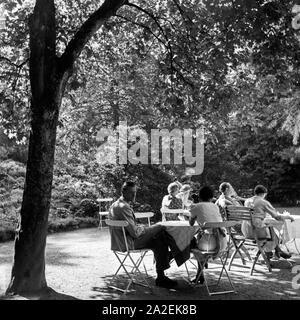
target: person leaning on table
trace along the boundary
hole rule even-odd
[[[147,227],[146,226],[137,224],[133,209],[128,202],[134,202],[136,194],[136,187],[135,183],[131,181],[127,181],[123,185],[121,190],[122,196],[115,202],[111,205],[109,212],[109,219],[116,220],[123,220],[127,221],[129,225],[126,228],[126,236],[129,249],[150,249],[153,251],[156,263],[157,278],[156,279],[156,285],[161,287],[172,288],[176,286],[177,282],[165,276],[164,271],[170,267],[169,262],[172,257],[169,251],[169,246],[173,240],[171,236],[166,231],[165,227],[158,224]],[[126,251],[122,230],[118,228],[111,228],[111,250],[119,250],[120,248],[124,251]]]
[[[254,197],[250,198],[245,201],[245,206],[250,207],[254,209],[254,218],[256,213],[264,214],[264,218],[270,216],[275,219],[281,221],[288,219],[294,222],[294,218],[288,215],[283,215],[277,212],[275,208],[271,204],[269,201],[265,200],[268,190],[262,185],[257,185],[254,190]],[[258,230],[258,234],[259,238],[268,238],[272,239],[264,246],[266,254],[269,259],[273,257],[273,251],[275,248],[275,255],[279,258],[281,257],[287,259],[291,257],[291,255],[281,250],[279,246],[279,239],[275,232],[273,227],[268,228],[263,224],[263,219],[259,218],[254,219],[254,224]],[[252,229],[250,224],[248,221],[244,221],[241,228],[243,233],[246,237],[252,237]]]

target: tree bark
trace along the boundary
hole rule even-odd
[[[54,1],[38,0],[30,20],[30,77],[32,98],[31,103],[32,118],[31,123],[31,132],[29,140],[29,146],[26,177],[21,212],[21,220],[15,240],[15,253],[11,281],[7,293],[22,293],[42,290],[47,287],[45,275],[45,252],[48,216],[50,205],[54,158],[56,131],[61,97],[59,93],[62,81],[57,75],[55,48],[55,12]]]
[[[21,222],[16,234],[14,262],[12,270],[11,281],[7,290],[7,294],[19,294],[40,292],[48,288],[45,275],[45,251],[52,185],[57,125],[62,97],[74,63],[86,43],[105,21],[114,14],[117,9],[124,4],[125,0],[106,0],[100,8],[83,24],[70,42],[61,58],[56,57],[56,45],[55,10],[54,0],[36,0],[35,8],[30,20],[30,78],[32,98],[31,103],[32,116],[26,176],[21,213]]]

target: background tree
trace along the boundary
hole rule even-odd
[[[299,150],[298,146],[299,128],[299,40],[291,26],[293,1],[236,0],[196,1],[166,0],[134,1],[103,1],[99,9],[99,1],[67,0],[50,1],[22,2],[15,0],[6,0],[6,9],[13,14],[7,16],[7,30],[1,34],[0,65],[1,86],[0,91],[1,110],[0,116],[3,146],[6,156],[27,163],[27,173],[21,215],[21,223],[16,242],[15,262],[9,292],[35,291],[46,287],[44,254],[54,166],[55,182],[64,175],[75,181],[90,176],[117,196],[120,180],[129,177],[138,178],[146,196],[141,202],[147,201],[156,209],[172,176],[183,173],[184,166],[99,166],[95,160],[97,148],[96,134],[102,126],[116,127],[120,120],[126,120],[130,126],[138,126],[149,131],[153,128],[197,128],[204,125],[207,139],[205,150],[205,169],[202,176],[193,178],[199,182],[216,186],[223,180],[230,180],[237,189],[247,189],[259,182],[266,184],[288,201],[293,202],[300,198],[295,182],[299,169]],[[96,179],[95,171],[102,178]],[[28,145],[29,153],[23,152]],[[54,158],[55,145],[58,149]],[[26,21],[30,15],[30,25]]]

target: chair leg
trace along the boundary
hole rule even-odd
[[[243,251],[249,260],[250,261],[252,261],[252,259],[250,255],[248,250],[247,249],[243,244],[241,247],[241,251],[242,249]]]
[[[232,237],[231,239],[232,243],[235,249],[235,250],[230,259],[228,269],[229,271],[231,268],[231,266],[235,257],[237,253],[240,255],[243,265],[247,265],[246,264],[245,260],[240,250],[241,249],[242,249],[244,242],[245,241],[241,241],[238,245],[236,242]]]
[[[259,257],[261,253],[261,252],[262,251],[258,250],[254,259],[252,266],[250,270],[250,275],[252,275],[254,270],[254,268],[256,264],[256,261],[257,263]]]
[[[226,264],[226,259],[223,260],[221,257],[219,257],[222,265],[222,269],[221,269],[219,277],[216,285],[214,286],[216,287],[215,291],[211,291],[208,284],[206,277],[204,276],[204,283],[208,292],[209,296],[225,294],[232,293],[236,293],[236,291],[231,280],[228,272],[227,272],[225,264]],[[223,274],[223,271],[226,271],[225,272],[231,288],[231,290],[219,291],[217,291],[221,278]],[[198,280],[202,273],[204,275],[204,266],[206,262],[207,264],[208,259],[207,257],[201,266],[201,271],[197,279]]]
[[[152,291],[152,289],[147,280],[143,275],[139,269],[139,267],[146,253],[145,251],[142,255],[142,259],[141,257],[135,262],[133,258],[132,258],[130,254],[128,255],[131,261],[134,266],[135,267],[134,272],[130,277],[131,278],[133,283],[146,287],[150,288]],[[142,279],[146,284],[143,283],[138,281],[134,281],[133,277],[137,272],[141,277]],[[148,277],[148,274],[147,275]]]
[[[140,266],[145,256],[146,252],[143,252],[136,261],[129,253],[124,255],[125,256],[122,260],[116,252],[115,254],[120,263],[120,265],[113,277],[115,279],[116,276],[122,267],[126,274],[128,279],[128,283],[125,289],[117,288],[119,287],[110,286],[110,288],[121,291],[125,294],[128,292],[132,284],[135,284],[150,288],[151,292],[153,290],[144,276],[139,269]],[[128,271],[126,267],[129,267],[128,263],[126,266],[125,262],[128,258],[131,262],[131,271]],[[133,278],[138,274],[139,274],[142,279],[142,281],[138,281]]]
[[[270,262],[263,249],[262,248],[261,253],[266,264],[269,272],[272,272],[272,268],[271,267]]]
[[[242,249],[244,242],[245,241],[242,241],[238,244],[237,249],[237,250],[241,258],[243,265],[246,265],[246,262],[243,255],[242,254],[240,249]]]
[[[238,252],[239,252],[237,248],[236,248],[232,255],[231,255],[229,263],[228,270],[232,269],[231,268],[231,266],[235,257]]]
[[[102,229],[102,221],[101,216],[100,214],[99,222],[98,229]]]

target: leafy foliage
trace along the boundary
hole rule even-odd
[[[61,216],[68,216],[79,210],[81,201],[88,198],[94,201],[98,196],[111,195],[117,198],[122,181],[126,178],[136,179],[140,185],[138,202],[149,204],[157,211],[168,184],[174,176],[183,174],[183,168],[178,166],[112,165],[100,166],[95,159],[97,147],[96,135],[101,127],[116,128],[120,120],[126,120],[128,124],[138,126],[150,132],[151,128],[197,128],[204,125],[206,135],[205,158],[205,169],[202,176],[193,178],[203,184],[210,184],[217,188],[220,182],[227,180],[242,191],[251,188],[257,183],[265,183],[271,190],[271,197],[286,202],[297,201],[300,197],[298,189],[300,149],[299,144],[300,121],[299,98],[299,35],[291,27],[293,0],[239,0],[189,1],[172,0],[146,1],[140,0],[121,8],[115,17],[105,24],[87,45],[76,63],[62,103],[57,141],[56,162],[51,213],[63,207]],[[28,64],[28,18],[32,10],[33,1],[6,0],[7,18],[7,29],[0,34],[0,104],[0,160],[10,159],[25,162],[30,116],[29,110],[30,96]],[[99,1],[63,0],[56,3],[57,31],[57,52],[59,56],[80,25],[99,5]],[[15,183],[4,179],[9,187]],[[18,186],[24,182],[20,180]]]

